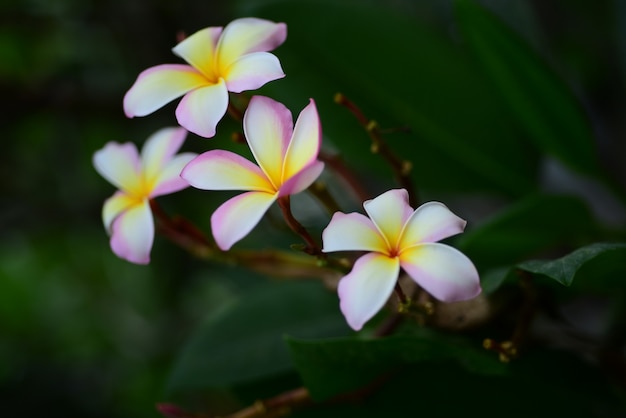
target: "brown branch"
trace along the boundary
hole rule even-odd
[[[295,233],[301,236],[306,243],[306,247],[302,250],[306,253],[323,259],[325,256],[321,249],[305,228],[297,220],[292,214],[290,206],[290,198],[288,195],[279,198],[278,203],[287,224]]]
[[[210,258],[211,254],[217,251],[215,247],[201,231],[188,221],[182,217],[171,218],[166,214],[153,198],[149,203],[156,221],[157,231],[184,249],[200,258]]]
[[[394,290],[396,293],[398,297],[400,305],[406,305],[411,302],[410,301],[405,294],[403,290],[398,281],[397,280]]]
[[[314,405],[313,401],[308,390],[304,387],[301,387],[288,391],[266,400],[258,401],[251,405],[230,415],[225,416],[224,418],[247,418],[270,417],[283,416],[288,414],[296,407],[302,407]],[[361,400],[369,396],[390,380],[397,371],[394,371],[383,374],[366,385],[360,388],[340,394],[320,404],[335,404],[345,402],[353,402]]]
[[[286,415],[290,413],[292,408],[306,405],[312,403],[308,390],[304,387],[301,387],[288,391],[266,400],[260,400],[249,406],[223,418],[253,418],[267,416],[273,417]]]
[[[390,165],[398,183],[409,192],[410,206],[417,207],[419,200],[416,189],[410,176],[412,165],[409,161],[401,159],[395,155],[382,138],[380,128],[376,122],[367,118],[359,108],[343,94],[337,93],[335,96],[335,102],[340,105],[348,109],[356,118],[360,124],[364,127],[372,142],[371,151],[376,154],[380,154]]]

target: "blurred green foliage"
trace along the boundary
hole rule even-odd
[[[0,157],[0,391],[1,415],[27,417],[156,417],[155,403],[173,400],[190,409],[224,414],[305,383],[317,400],[345,393],[385,376],[370,396],[296,411],[296,415],[363,416],[396,413],[436,416],[465,412],[485,416],[617,416],[622,411],[626,381],[626,271],[624,251],[626,240],[626,88],[625,8],[617,1],[511,1],[508,8],[491,1],[332,1],[328,0],[146,1],[11,0],[0,5],[0,89],[7,100],[1,125],[5,148]],[[262,17],[288,23],[288,41],[276,50],[287,76],[260,89],[298,113],[313,96],[321,114],[326,150],[337,153],[353,169],[372,196],[395,186],[390,169],[378,155],[371,154],[368,136],[348,111],[332,101],[341,91],[390,133],[383,136],[394,152],[413,163],[412,177],[424,200],[441,200],[469,222],[467,233],[450,241],[477,263],[491,308],[491,321],[453,336],[448,331],[406,326],[396,336],[380,340],[351,335],[341,319],[335,294],[312,282],[279,282],[240,267],[198,260],[158,237],[150,266],[133,266],[113,256],[100,220],[101,204],[114,190],[91,168],[91,154],[111,140],[141,143],[154,130],[174,123],[173,104],[147,118],[127,120],[122,113],[122,97],[140,71],[155,64],[179,61],[170,51],[179,32],[189,33],[245,16]],[[532,308],[537,311],[522,354],[508,365],[497,362],[497,354],[480,348],[484,338],[507,339],[523,315],[528,296],[516,271],[533,276]],[[189,190],[160,200],[167,212],[184,215],[208,232],[208,217],[226,194]],[[287,247],[296,240],[272,210],[258,229],[240,243],[243,248]],[[214,140],[188,139],[184,149],[198,152],[217,147],[247,151],[229,137],[241,127],[224,119]],[[293,200],[312,232],[319,233],[329,219],[319,208],[300,196]],[[360,202],[341,190],[342,184],[325,175],[331,190],[348,210],[360,210]]]

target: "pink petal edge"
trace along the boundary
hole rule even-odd
[[[124,96],[123,103],[124,112],[128,118],[145,116],[152,113],[177,98],[195,89],[208,84],[206,77],[197,70],[188,65],[178,64],[164,64],[149,68],[140,73],[135,82]]]
[[[371,252],[361,257],[356,262],[351,272],[340,280],[338,290],[340,301],[340,308],[350,326],[356,331],[360,330],[366,322],[370,320],[385,304],[393,291],[397,281],[400,267],[397,259]]]
[[[223,79],[220,79],[219,83],[196,89],[186,94],[179,104],[176,110],[176,116],[179,124],[186,129],[199,136],[206,138],[210,138],[215,135],[217,125],[227,111],[229,98],[228,93]]]
[[[323,252],[349,251],[373,251],[382,253],[387,251],[386,244],[383,238],[376,227],[370,219],[364,215],[355,212],[346,214],[341,212],[336,212],[331,219],[329,223],[322,233],[323,248]]]
[[[275,193],[273,187],[260,168],[245,158],[232,152],[223,150],[211,150],[197,156],[184,167],[180,176],[191,185],[196,188],[204,190],[230,190],[263,191],[270,193]]]
[[[273,195],[268,193],[254,191],[241,194],[228,200],[217,209],[211,217],[211,224],[214,238],[219,248],[225,251],[229,250],[234,244],[246,236],[260,221],[273,202],[276,200],[276,194]]]
[[[457,249],[441,243],[425,243],[408,249],[400,255],[400,264],[413,280],[440,301],[447,302],[453,302],[471,299],[481,292],[480,282],[478,272],[470,259]]]
[[[150,253],[154,239],[154,224],[152,214],[147,200],[135,206],[120,214],[113,222],[111,230],[110,246],[115,254],[119,257],[133,263],[140,264],[148,264],[150,261]]]

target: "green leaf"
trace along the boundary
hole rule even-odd
[[[597,156],[590,126],[581,106],[563,81],[556,76],[526,42],[491,14],[471,0],[456,0],[455,5],[456,14],[462,36],[483,66],[487,74],[504,98],[506,103],[531,141],[540,149],[557,158],[574,170],[587,174],[596,175],[599,168]]]
[[[563,257],[553,260],[531,260],[517,264],[517,268],[531,273],[543,275],[555,280],[563,285],[567,286],[571,285],[578,271],[586,264],[597,257],[613,252],[618,252],[616,261],[620,264],[614,266],[621,269],[622,273],[626,273],[626,243],[595,243],[590,245],[580,248]]]
[[[420,329],[415,335],[398,335],[379,339],[361,340],[353,338],[332,339],[319,341],[309,341],[292,338],[287,338],[292,357],[304,383],[315,400],[321,401],[342,393],[353,391],[364,387],[387,374],[400,370],[405,366],[429,363],[457,363],[469,372],[488,375],[500,375],[506,372],[506,367],[491,353],[486,352],[478,344],[474,345],[465,340]]]
[[[318,282],[269,282],[258,286],[240,296],[210,317],[195,333],[183,350],[173,370],[168,384],[170,392],[194,389],[223,388],[291,371],[292,365],[283,337],[286,333],[304,338],[324,337],[345,335],[349,331],[340,313],[336,294],[327,290]]]
[[[377,120],[382,128],[409,127],[411,132],[385,135],[385,140],[398,156],[413,162],[413,180],[425,189],[476,190],[519,195],[533,189],[536,174],[537,152],[529,152],[507,112],[503,110],[500,96],[468,56],[444,34],[436,31],[416,17],[396,13],[385,3],[349,1],[274,1],[257,5],[251,1],[240,0],[240,9],[250,14],[288,23],[289,39],[276,52],[288,77],[265,85],[262,91],[285,103],[295,112],[306,104],[309,97],[316,98],[327,146],[334,148],[371,178],[373,173],[391,179],[391,171],[380,156],[370,154],[370,138],[349,111],[333,102],[334,93],[342,92],[360,107],[368,118]]]
[[[551,260],[529,260],[510,266],[493,269],[486,272],[481,279],[484,292],[491,293],[505,283],[513,282],[516,278],[513,271],[520,270],[550,278],[565,286],[571,286],[576,278],[581,287],[589,289],[614,291],[617,287],[626,290],[626,286],[623,281],[623,277],[626,272],[626,243],[594,243],[578,249],[562,257]]]
[[[586,240],[595,231],[595,223],[586,205],[579,199],[571,196],[533,195],[517,202],[476,226],[471,225],[465,233],[458,237],[456,244],[481,270],[520,262],[531,257],[537,257],[541,252],[560,245],[570,247]]]

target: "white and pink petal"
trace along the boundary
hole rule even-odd
[[[178,123],[186,129],[202,137],[207,138],[213,137],[216,132],[216,126],[226,112],[228,107],[228,92],[223,79],[220,79],[218,83],[205,86],[196,89],[186,94],[179,104],[176,110],[176,115]]]
[[[111,234],[111,226],[114,220],[122,213],[138,203],[138,199],[118,190],[115,194],[106,200],[103,206],[102,215],[103,223],[107,233]]]
[[[225,27],[219,41],[217,49],[217,55],[219,68],[222,72],[243,55],[254,52],[264,52],[269,51],[277,47],[285,41],[287,33],[286,25],[283,23],[277,23],[262,19],[256,18],[241,18],[233,21]]]
[[[154,182],[157,177],[160,177],[162,171],[180,148],[184,141],[188,131],[179,127],[167,127],[159,130],[152,134],[146,141],[141,152],[141,157],[144,179],[149,182]]]
[[[400,244],[400,248],[408,247],[421,242],[435,242],[460,233],[465,229],[466,221],[462,219],[449,210],[445,205],[439,202],[427,202],[419,207],[411,216],[405,225]]]
[[[154,182],[153,188],[150,193],[150,198],[151,198],[176,192],[184,189],[188,187],[189,183],[181,177],[181,173],[184,167],[198,155],[194,153],[182,153],[177,155],[168,162],[156,178]]]
[[[299,193],[307,189],[321,174],[324,168],[324,163],[320,161],[314,161],[291,177],[286,180],[281,186],[279,196],[291,195]]]
[[[283,179],[285,180],[290,178],[317,159],[321,142],[321,124],[314,100],[311,98],[309,103],[302,111],[296,121],[291,140],[285,155],[285,159],[283,169]]]
[[[137,149],[135,145],[131,143],[126,143],[122,144],[115,142],[109,142],[101,149],[96,152],[93,157],[93,163],[94,167],[99,174],[116,187],[128,193],[133,194],[140,192],[142,187],[142,182],[140,173],[141,167],[141,163]]]
[[[116,217],[112,224],[111,231],[110,245],[113,251],[118,257],[137,264],[148,264],[150,260],[150,253],[154,239],[154,223],[151,210],[147,199],[133,206]]]
[[[244,193],[228,200],[217,209],[211,217],[211,223],[213,235],[218,247],[225,251],[229,250],[234,244],[243,238],[257,225],[271,205],[276,199],[276,194],[271,194],[257,191]]]
[[[383,253],[387,251],[386,243],[376,227],[369,218],[359,213],[353,213],[345,214],[341,212],[336,212],[322,234],[323,246],[323,252],[348,251],[373,251]]]
[[[400,262],[402,267],[415,282],[437,299],[444,302],[452,302],[470,299],[478,295],[481,291],[478,272],[469,258],[455,248],[439,243],[425,243],[404,250],[400,255]]]
[[[392,293],[397,281],[400,267],[398,260],[378,253],[368,253],[357,260],[351,272],[340,280],[338,287],[338,292],[340,300],[340,308],[350,326],[357,331],[383,307]]]
[[[218,150],[212,150],[201,154],[188,163],[181,172],[181,177],[195,188],[206,190],[230,190],[263,191],[272,194],[276,192],[271,184],[259,167],[243,157],[230,151]]]
[[[145,116],[152,113],[173,100],[193,90],[203,86],[209,85],[209,81],[202,73],[190,66],[179,64],[164,64],[147,69],[140,73],[136,81],[125,95],[123,101],[124,111],[127,117]]]
[[[235,93],[250,90],[255,90],[261,87],[267,83],[284,77],[285,75],[277,57],[270,53],[266,52],[254,52],[256,53],[247,54],[232,63],[221,75],[225,79],[228,90]]]
[[[253,96],[244,115],[243,124],[245,137],[256,160],[261,168],[266,174],[277,190],[282,182],[282,170],[284,158],[293,132],[293,121],[291,112],[281,103],[264,96]]]
[[[390,248],[395,248],[400,240],[400,235],[405,223],[409,218],[413,211],[408,202],[408,194],[406,190],[402,189],[394,189],[386,192],[373,199],[363,203],[364,208],[370,218],[379,230],[388,243]]]
[[[209,27],[198,31],[187,37],[172,49],[175,54],[182,58],[202,73],[208,80],[217,81],[217,76],[216,72],[217,68],[216,55],[217,45],[222,31],[222,27]]]

